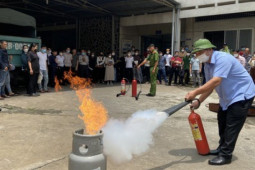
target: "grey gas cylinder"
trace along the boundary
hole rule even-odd
[[[81,130],[75,131],[73,135],[72,153],[69,156],[69,165],[68,169],[71,170],[106,170],[106,158],[104,154],[103,153],[103,133],[101,132],[95,135],[85,135],[83,134],[84,130],[82,128]]]

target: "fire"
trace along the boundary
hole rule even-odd
[[[59,79],[58,81],[57,76],[55,76],[55,81],[54,79],[55,83],[55,91],[57,92],[61,90],[62,88],[59,83]]]
[[[106,123],[108,119],[108,116],[106,108],[102,105],[103,104],[92,99],[91,92],[91,83],[90,79],[81,78],[77,76],[73,76],[72,72],[70,71],[64,73],[64,78],[69,81],[71,85],[70,85],[72,89],[76,90],[76,94],[78,97],[81,104],[79,108],[82,114],[77,116],[84,122],[84,123],[86,131],[85,132],[90,135],[94,135],[97,134]]]

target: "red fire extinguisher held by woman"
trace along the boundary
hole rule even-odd
[[[204,130],[202,122],[200,115],[194,112],[194,108],[191,108],[191,112],[188,118],[191,129],[196,146],[198,153],[202,155],[208,155],[210,152],[209,146],[207,140]],[[199,103],[199,100],[198,101]]]

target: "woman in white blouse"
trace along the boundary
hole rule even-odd
[[[99,53],[101,54],[97,57],[96,72],[96,76],[97,74],[96,78],[96,82],[103,83],[104,83],[105,67],[105,60],[104,53],[102,52]]]

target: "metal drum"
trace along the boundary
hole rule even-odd
[[[104,154],[103,153],[103,134],[101,131],[99,134],[93,135],[85,135],[83,134],[84,130],[83,129],[76,131],[73,135],[72,153],[69,156],[69,165],[68,169],[71,170],[106,170],[106,158]]]

